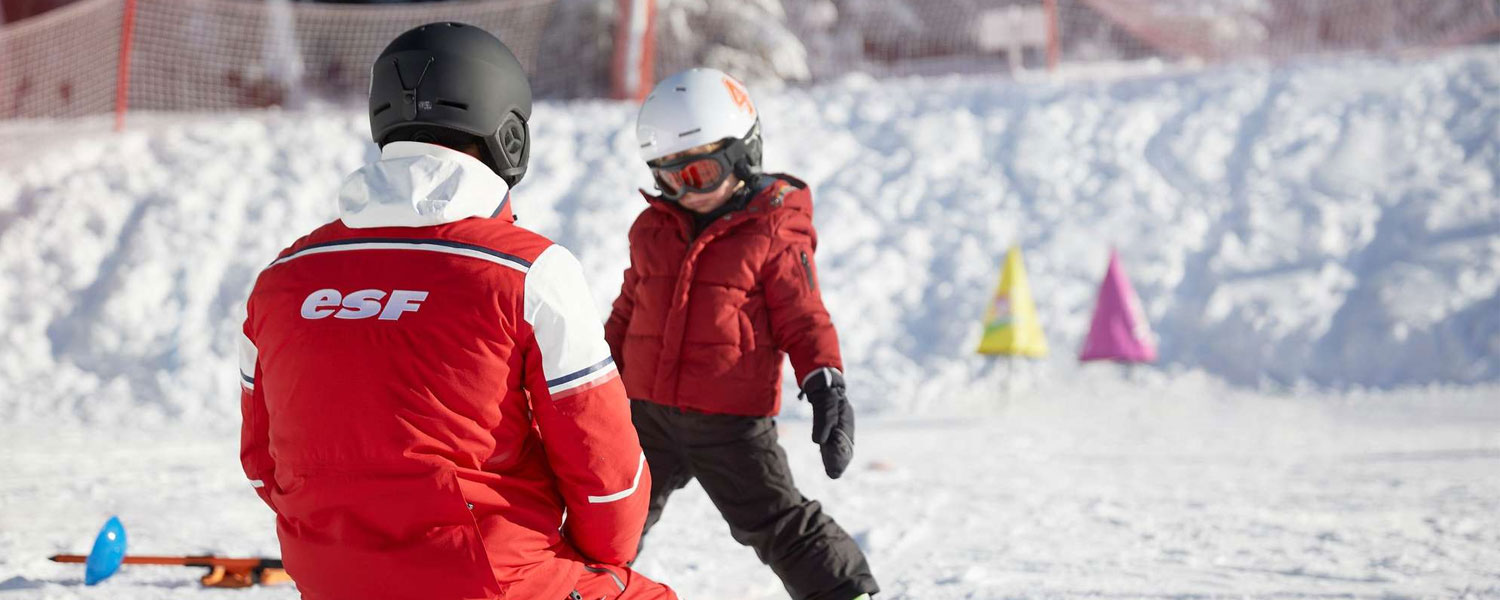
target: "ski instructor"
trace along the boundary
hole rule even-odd
[[[242,342],[242,465],[258,494],[274,510],[284,563],[306,600],[384,599],[675,599],[674,592],[629,570],[645,519],[651,482],[626,399],[579,263],[566,249],[515,225],[508,192],[527,172],[531,92],[521,65],[505,44],[481,29],[458,23],[433,23],[402,33],[373,64],[369,109],[373,140],[381,149],[380,160],[348,176],[339,195],[340,218],[297,240],[260,274],[249,298]]]

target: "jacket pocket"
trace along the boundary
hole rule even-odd
[[[737,313],[738,326],[740,331],[739,336],[740,336],[739,345],[744,354],[756,349],[758,345],[754,328],[748,315],[742,310]]]
[[[817,288],[815,276],[809,257],[806,251],[800,251],[800,262],[805,275],[809,290],[815,292]]]

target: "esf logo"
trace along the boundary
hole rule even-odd
[[[381,320],[397,320],[406,312],[416,312],[428,295],[428,291],[394,290],[387,295],[386,291],[375,289],[359,290],[346,295],[335,289],[320,289],[307,296],[301,307],[301,316],[306,319],[316,320],[332,316],[339,319],[364,319],[376,316]]]

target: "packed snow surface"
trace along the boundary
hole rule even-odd
[[[781,435],[798,485],[847,529],[865,550],[886,598],[917,600],[1028,598],[1495,598],[1500,590],[1500,387],[1412,390],[1365,395],[1274,397],[1224,386],[1199,375],[1169,378],[1140,373],[1125,379],[1107,369],[1055,384],[993,393],[962,416],[874,417],[859,422],[856,462],[840,481],[826,479],[806,420],[785,421]],[[54,428],[0,431],[0,600],[251,598],[292,600],[297,594],[288,588],[204,592],[194,582],[199,572],[178,567],[128,567],[98,587],[83,587],[81,566],[51,564],[44,557],[60,552],[85,552],[105,518],[116,513],[127,526],[132,551],[147,554],[204,553],[278,556],[272,516],[239,473],[234,437],[200,432]],[[674,495],[637,565],[645,574],[674,586],[684,599],[763,600],[786,598],[773,574],[737,543],[695,483]]]
[[[1500,275],[1500,50],[1487,48],[1400,62],[1350,59],[1104,80],[1019,83],[991,78],[850,79],[759,95],[769,167],[806,179],[816,192],[820,286],[840,333],[853,399],[861,418],[856,468],[836,483],[823,478],[803,420],[788,420],[784,435],[799,483],[863,543],[889,598],[1305,596],[1500,596]],[[88,133],[102,122],[0,124],[0,520],[0,598],[168,598],[204,596],[180,570],[132,568],[98,589],[81,587],[81,569],[45,562],[53,552],[83,551],[108,514],[122,515],[137,553],[277,553],[269,513],[247,488],[235,462],[238,410],[234,342],[250,282],[281,247],[335,215],[334,193],[344,176],[375,156],[360,111],[329,109],[225,115],[140,115],[124,135]],[[615,102],[538,105],[531,172],[514,193],[520,222],[573,249],[590,275],[601,317],[619,287],[630,220],[645,206],[633,189],[651,181],[634,152],[633,107]],[[701,492],[691,487],[674,500],[639,566],[692,598],[777,598],[780,588],[748,550],[736,548]],[[1117,248],[1160,341],[1161,364],[1127,373],[1073,362],[1111,246]],[[981,317],[1008,246],[1021,246],[1053,358],[1014,366],[973,355]],[[269,588],[242,597],[292,598],[293,590]]]

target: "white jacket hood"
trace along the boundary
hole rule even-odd
[[[389,143],[382,149],[381,160],[363,167],[346,178],[339,194],[340,217],[345,226],[356,229],[383,227],[422,227],[454,222],[469,217],[491,217],[499,214],[508,197],[509,187],[499,176],[475,157],[446,147],[418,142],[399,141]]]

